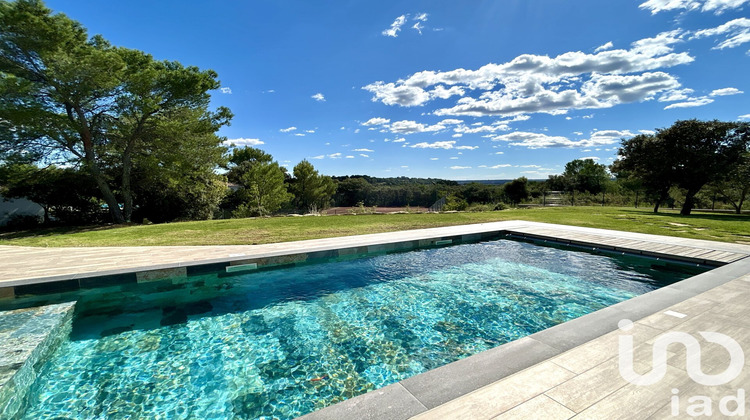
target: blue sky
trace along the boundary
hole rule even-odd
[[[223,87],[213,95],[213,104],[227,106],[236,114],[231,126],[220,132],[235,144],[258,146],[289,167],[306,158],[323,173],[333,175],[411,176],[456,179],[508,179],[523,176],[534,179],[561,172],[567,161],[588,156],[608,165],[615,157],[620,138],[668,126],[678,119],[750,120],[750,18],[750,0],[584,0],[409,1],[256,1],[250,2],[144,1],[106,2],[89,0],[47,1],[49,7],[83,23],[91,34],[101,34],[116,45],[143,50],[159,58],[217,71]]]

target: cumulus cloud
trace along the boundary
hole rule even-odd
[[[543,133],[521,132],[519,131],[494,137],[492,141],[502,141],[507,142],[512,146],[517,146],[526,147],[530,149],[550,148],[567,147],[565,148],[582,147],[592,147],[617,143],[622,137],[632,137],[634,134],[628,130],[599,130],[593,132],[589,139],[571,140],[563,136],[549,136]]]
[[[386,124],[390,122],[390,119],[389,119],[377,117],[373,118],[361,124],[364,126],[371,126],[382,125]]]
[[[365,148],[361,148],[359,149],[355,149],[352,151],[359,152],[374,152],[374,150]]]
[[[708,95],[713,97],[718,96],[726,96],[740,94],[744,93],[744,92],[738,89],[731,87],[727,87],[729,88],[723,88],[714,90]]]
[[[746,114],[738,116],[738,120],[750,120],[750,114]]]
[[[594,50],[594,52],[598,52],[608,50],[612,48],[614,44],[610,41],[598,47]]]
[[[696,31],[690,39],[718,36],[724,37],[713,49],[733,48],[741,45],[750,42],[750,19],[746,18],[738,18],[714,28]]]
[[[362,157],[369,158],[369,155],[360,153],[359,155]]]
[[[471,166],[451,166],[450,169],[455,170],[471,169]]]
[[[669,105],[664,108],[665,110],[670,109],[682,108],[695,107],[703,106],[714,102],[714,100],[706,97],[700,97],[698,98],[689,98],[689,100],[682,102],[674,103]]]
[[[382,35],[396,38],[402,26],[406,23],[407,17],[406,15],[402,15],[397,17],[388,29],[382,31]]]
[[[453,149],[456,141],[436,141],[438,142],[429,143],[425,142],[417,143],[412,145],[408,147],[415,148],[419,148],[442,149]]]
[[[474,150],[479,148],[479,146],[468,146],[464,145],[466,146],[457,146],[456,149],[461,150]]]
[[[325,157],[325,155],[319,155],[311,157],[311,159],[318,159],[316,160],[324,159]]]
[[[326,100],[323,94],[321,93],[317,93],[313,95],[312,94],[311,98],[319,102],[325,102]]]
[[[352,159],[356,157],[352,155],[348,155],[344,157],[347,159]]]
[[[674,52],[674,46],[684,41],[687,33],[678,29],[636,41],[627,49],[598,49],[593,55],[578,51],[565,53],[554,57],[527,54],[521,55],[508,62],[500,64],[490,63],[475,70],[459,69],[447,71],[421,71],[394,82],[377,81],[362,88],[372,93],[372,101],[405,107],[421,106],[435,99],[448,99],[458,96],[454,106],[435,110],[433,114],[442,116],[457,115],[478,117],[485,116],[517,116],[535,113],[562,114],[575,109],[607,108],[622,103],[648,100],[667,90],[680,88],[680,84],[675,77],[665,72],[656,70],[689,63],[695,60],[687,52]]]
[[[278,130],[285,133],[290,132],[297,130],[297,127],[292,126],[287,128],[283,129]]]
[[[256,146],[264,144],[264,142],[258,139],[246,138],[238,138],[234,139],[228,139],[223,142],[226,146],[241,147]]]
[[[338,159],[342,157],[342,153],[335,153],[327,155],[327,156],[332,159]]]
[[[652,15],[665,11],[690,11],[699,10],[702,12],[712,12],[717,15],[721,14],[725,11],[740,8],[746,4],[750,3],[750,0],[649,0],[639,5],[639,8],[650,11]]]
[[[232,94],[232,91],[230,87],[221,87],[220,90],[222,94]]]
[[[684,89],[678,89],[670,90],[665,92],[659,97],[658,101],[663,102],[669,102],[682,101],[688,99],[693,92],[693,89],[686,88]]]

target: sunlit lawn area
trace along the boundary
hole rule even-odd
[[[549,207],[476,213],[362,215],[289,217],[216,220],[147,225],[89,228],[62,228],[0,234],[0,245],[47,246],[55,247],[70,246],[207,245],[258,244],[445,226],[507,220],[523,220],[701,239],[750,244],[750,215],[695,213],[690,216],[681,216],[676,212],[668,210],[655,214],[648,209],[601,207]]]

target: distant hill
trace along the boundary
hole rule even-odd
[[[461,180],[455,181],[460,185],[475,183],[490,185],[502,185],[513,180],[511,179],[507,179],[505,180]],[[530,179],[527,181],[534,182],[544,182],[546,179]]]

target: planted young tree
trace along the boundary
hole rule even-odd
[[[288,192],[285,182],[285,173],[277,162],[273,161],[272,156],[256,148],[247,147],[240,149],[234,149],[232,155],[229,160],[230,164],[227,177],[230,181],[242,187],[234,193],[238,206],[234,213],[236,217],[262,216],[274,213],[293,197]]]
[[[293,168],[293,178],[290,183],[290,190],[294,196],[294,201],[296,208],[305,211],[310,211],[327,208],[330,204],[331,198],[335,194],[337,186],[335,181],[328,176],[320,175],[311,163],[306,160],[303,160]]]
[[[79,167],[96,183],[115,223],[121,223],[129,219],[133,209],[132,172],[138,156],[163,147],[154,135],[160,124],[169,124],[170,117],[191,115],[201,121],[210,121],[213,132],[230,120],[231,114],[225,107],[213,112],[208,111],[209,91],[219,87],[216,73],[183,66],[176,62],[159,62],[143,52],[113,47],[99,35],[89,38],[84,27],[61,13],[54,14],[38,0],[19,0],[11,2],[0,1],[0,133],[0,154],[11,152],[31,154],[48,163],[54,162]],[[197,138],[214,139],[202,134]]]

